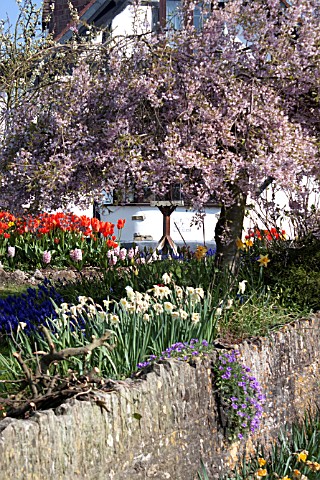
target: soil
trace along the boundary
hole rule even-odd
[[[72,281],[76,281],[85,276],[85,277],[99,275],[99,270],[94,268],[83,269],[81,273],[72,268],[62,270],[50,268],[42,269],[38,269],[33,272],[27,272],[19,270],[12,271],[6,271],[0,267],[0,288],[5,288],[11,285],[22,286],[35,286],[44,281],[45,277],[53,282],[53,283],[57,281],[67,282]]]

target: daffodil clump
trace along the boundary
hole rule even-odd
[[[145,292],[136,291],[130,286],[125,287],[125,294],[119,301],[106,299],[97,304],[91,297],[79,296],[77,304],[63,303],[55,308],[57,318],[46,323],[57,339],[61,335],[68,336],[70,347],[78,345],[80,340],[90,342],[93,336],[100,337],[105,330],[111,330],[116,345],[113,351],[103,353],[104,363],[101,367],[104,375],[120,377],[131,373],[136,370],[137,364],[145,361],[151,354],[163,352],[177,341],[188,342],[196,338],[201,342],[205,340],[212,342],[216,337],[216,325],[217,319],[212,303],[211,295],[199,287],[182,287],[174,283],[170,274],[165,273],[162,277],[162,284],[156,284]]]
[[[223,477],[223,480],[319,480],[320,476],[320,417],[319,412],[309,412],[301,422],[289,426],[285,426],[279,436],[277,441],[270,446],[267,451],[262,447],[258,450],[257,454],[249,459],[243,460],[234,470]]]
[[[205,295],[204,291],[201,287],[197,288],[191,287],[181,287],[172,283],[171,289],[167,286],[171,281],[171,276],[165,273],[162,278],[164,284],[155,285],[145,293],[134,291],[131,286],[126,286],[126,296],[121,298],[119,302],[112,300],[103,300],[103,306],[94,302],[91,297],[79,296],[77,305],[70,305],[66,303],[62,303],[60,307],[56,307],[56,311],[60,319],[64,320],[68,317],[77,320],[84,317],[93,319],[96,318],[106,320],[111,324],[116,324],[120,322],[120,317],[124,314],[140,314],[143,320],[148,322],[161,314],[169,315],[174,319],[189,320],[194,324],[200,323],[200,311]]]
[[[293,468],[288,475],[281,476],[276,473],[272,467],[268,465],[268,461],[264,458],[258,457],[257,462],[259,467],[255,472],[254,476],[257,480],[261,480],[271,478],[276,478],[280,480],[307,480],[311,478],[308,474],[308,469],[313,478],[320,478],[320,473],[318,473],[319,477],[314,477],[314,472],[320,472],[320,464],[316,461],[308,459],[309,452],[305,450],[300,451],[302,452],[295,452],[291,455],[296,458],[297,468]],[[302,473],[302,468],[305,473]]]
[[[257,228],[253,229],[249,229],[243,240],[239,238],[236,239],[236,248],[241,251],[243,257],[258,263],[259,267],[267,268],[269,263],[271,262],[270,256],[270,252],[274,249],[277,242],[283,242],[286,238],[286,230],[273,228],[266,230],[261,230]]]

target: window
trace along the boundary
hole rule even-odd
[[[159,7],[157,7],[158,18],[156,23],[160,24],[162,28],[172,28],[178,30],[182,28],[183,22],[183,14],[181,8],[182,4],[181,0],[159,0]],[[202,28],[203,24],[210,14],[211,5],[207,1],[204,6],[203,2],[199,2],[195,7],[193,14],[193,22],[196,29],[199,30]]]

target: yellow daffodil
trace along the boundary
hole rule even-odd
[[[259,478],[267,476],[268,472],[267,474],[267,469],[263,469],[261,468],[256,472],[256,476]]]
[[[196,250],[194,254],[194,255],[197,260],[201,260],[202,258],[206,256],[207,250],[208,249],[204,246],[197,246]]]
[[[246,239],[245,243],[246,247],[250,248],[251,247],[253,246],[253,242],[252,239]]]
[[[260,254],[260,256],[258,260],[257,260],[259,263],[261,267],[267,267],[267,266],[270,261],[270,260],[268,256],[268,254],[264,255]]]
[[[258,463],[260,467],[262,467],[266,465],[266,460],[263,458],[258,458]]]
[[[286,476],[284,478],[283,476],[281,480],[291,480],[290,477]]]
[[[301,452],[296,454],[297,456],[297,460],[303,462],[305,462],[307,458],[308,454],[308,451],[304,450]]]
[[[238,239],[237,237],[236,241],[236,245],[238,250],[242,249],[241,250],[247,249],[246,248],[246,246],[239,237]]]
[[[308,477],[303,474],[297,469],[293,470],[293,479],[296,480],[308,480]]]
[[[307,461],[305,462],[311,470],[315,472],[316,471],[320,471],[320,464],[317,462]]]

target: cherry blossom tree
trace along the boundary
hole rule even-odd
[[[161,198],[168,197],[173,186],[179,184],[185,200],[201,213],[207,201],[214,199],[221,204],[221,213],[216,230],[217,258],[225,265],[232,265],[237,254],[236,239],[241,236],[247,199],[259,195],[268,184],[275,181],[280,187],[298,189],[303,176],[308,175],[319,178],[320,25],[315,1],[297,0],[285,6],[277,0],[230,0],[221,9],[221,2],[203,2],[202,29],[194,28],[192,19],[195,3],[188,2],[181,10],[183,29],[141,34],[112,41],[92,57],[82,56],[74,66],[72,75],[64,76],[52,86],[38,90],[28,101],[9,112],[10,120],[0,157],[2,177],[1,198],[18,207],[26,203],[38,209],[57,208],[71,201],[81,204],[92,201],[104,189],[122,191],[133,187],[139,191],[148,188]]]

